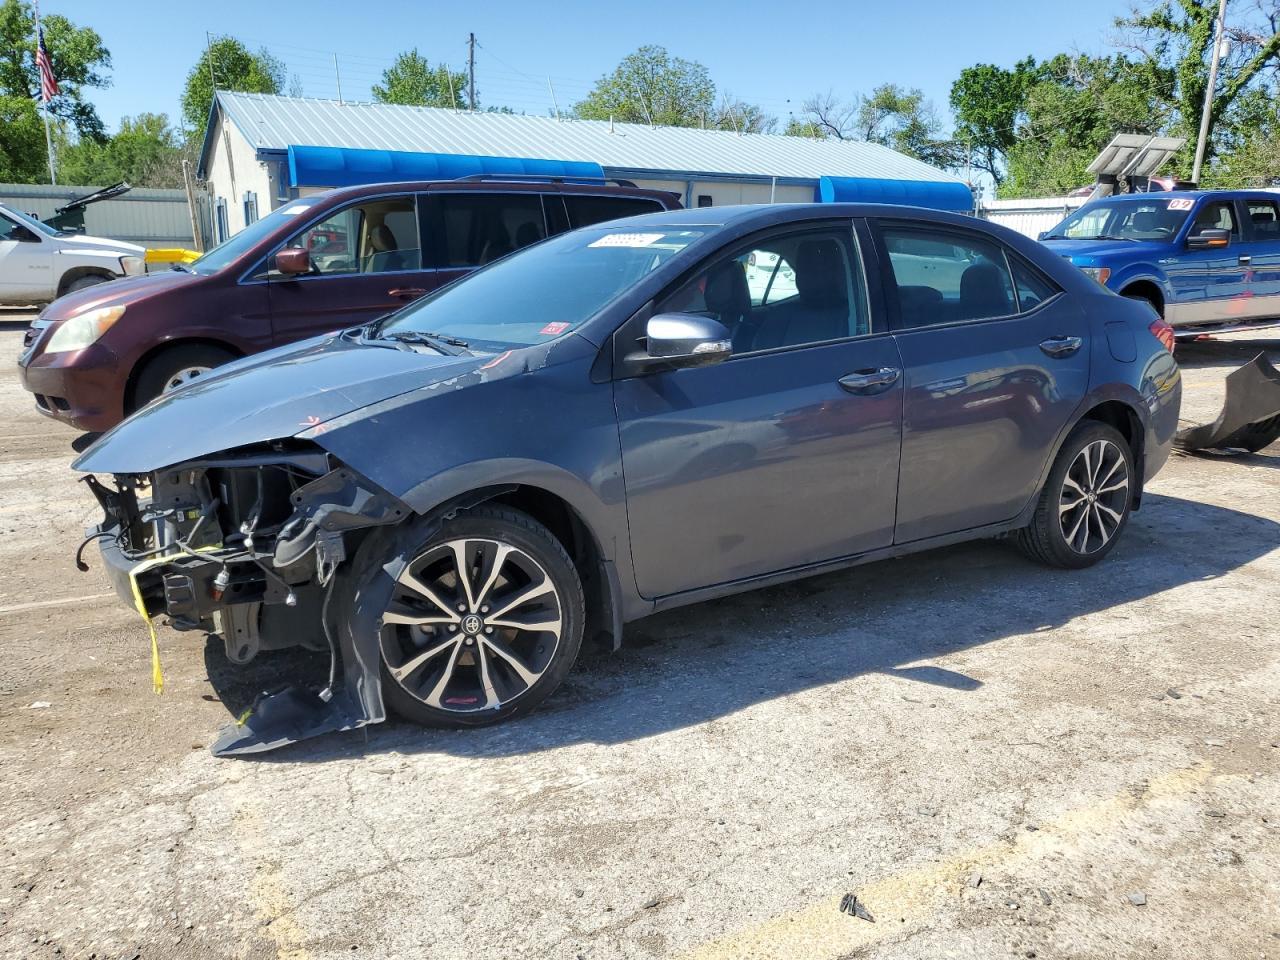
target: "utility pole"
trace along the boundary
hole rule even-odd
[[[209,65],[209,69],[212,89],[215,94],[217,89],[216,84],[216,78],[214,68],[211,43],[211,34],[206,30],[206,40],[207,58]]]
[[[1225,40],[1225,16],[1227,0],[1220,0],[1218,13],[1214,31],[1210,70],[1200,124],[1191,179],[1198,185],[1200,180],[1204,157],[1206,152],[1208,135],[1222,46]]]
[[[469,49],[468,65],[469,79],[469,108],[473,113],[476,109],[475,80],[475,46],[476,42],[475,35],[472,31],[469,35],[468,45]]]

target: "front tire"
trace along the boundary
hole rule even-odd
[[[225,349],[203,344],[183,344],[166,349],[150,360],[137,376],[130,412],[137,410],[155,398],[184,386],[214,369],[236,359],[236,355]]]
[[[422,522],[413,522],[391,539],[393,551],[411,557],[385,599],[378,629],[383,692],[386,703],[405,719],[427,726],[450,728],[473,727],[501,722],[532,711],[558,687],[577,659],[583,633],[585,602],[578,573],[562,544],[543,525],[517,510],[482,505],[445,520],[438,530],[420,543]]]
[[[1089,567],[1103,559],[1114,547],[1128,522],[1136,482],[1133,457],[1126,439],[1111,425],[1095,421],[1083,421],[1069,434],[1060,451],[1039,498],[1031,523],[1015,533],[1015,542],[1027,556],[1049,566],[1070,569]]]

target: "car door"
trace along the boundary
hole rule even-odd
[[[26,226],[0,213],[0,302],[19,303],[36,302],[53,299],[52,243]]]
[[[735,355],[718,365],[650,373],[614,382],[635,576],[642,596],[657,597],[859,553],[891,544],[896,495],[901,407],[900,363],[892,336],[871,323],[864,274],[850,220],[771,232],[710,258],[706,266],[657,302],[656,312],[696,313],[720,320],[732,333]],[[616,335],[616,348],[626,353],[643,341],[643,312]],[[771,262],[775,287],[770,280],[747,266]]]
[[[328,213],[295,234],[282,246],[308,249],[312,270],[304,275],[280,274],[265,264],[259,276],[268,282],[272,330],[275,342],[279,344],[362,323],[400,307],[433,289],[438,283],[434,270],[423,268],[417,200],[413,193],[366,199]]]
[[[1238,247],[1238,258],[1245,267],[1245,275],[1248,298],[1248,314],[1250,318],[1280,318],[1280,201],[1261,198],[1248,198],[1241,202],[1246,214],[1245,228],[1247,232],[1245,241]]]
[[[903,434],[895,542],[904,543],[1010,520],[1030,501],[1062,431],[1087,391],[1089,372],[1089,327],[1083,312],[1029,264],[984,233],[961,228],[881,218],[875,225],[886,298],[904,371]]]
[[[1198,272],[1197,283],[1181,289],[1174,285],[1175,301],[1166,305],[1166,318],[1174,325],[1228,320],[1236,317],[1244,306],[1242,299],[1246,296],[1245,265],[1240,262],[1241,228],[1235,202],[1229,199],[1205,199],[1197,208],[1186,231],[1175,257],[1185,270]],[[1187,239],[1209,229],[1229,230],[1230,240],[1226,246],[1197,249],[1186,246]]]

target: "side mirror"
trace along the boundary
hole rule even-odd
[[[16,225],[10,234],[10,239],[20,242],[30,243],[34,242],[38,243],[42,240],[37,233],[24,225]]]
[[[679,313],[656,314],[646,322],[647,350],[629,355],[625,361],[637,371],[653,367],[672,368],[696,367],[713,364],[728,358],[732,352],[731,334],[727,328],[718,321],[695,314]]]
[[[1037,241],[1044,241],[1048,236],[1050,231],[1044,230],[1045,231],[1040,231],[1037,237]]]
[[[1186,243],[1187,249],[1199,249],[1226,248],[1230,242],[1230,231],[1225,229],[1209,228],[1188,236]]]
[[[277,252],[275,256],[275,264],[277,271],[283,274],[294,275],[308,274],[311,269],[309,251],[304,248],[286,248]]]

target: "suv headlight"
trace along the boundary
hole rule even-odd
[[[124,256],[120,258],[121,269],[126,276],[133,276],[143,274],[146,272],[145,262],[144,258],[135,256]]]
[[[123,315],[126,309],[124,305],[119,305],[91,310],[63,321],[52,336],[44,349],[44,353],[68,352],[83,349],[96,341]]]
[[[1079,269],[1102,285],[1105,285],[1111,273],[1110,267],[1099,267],[1081,266]]]

